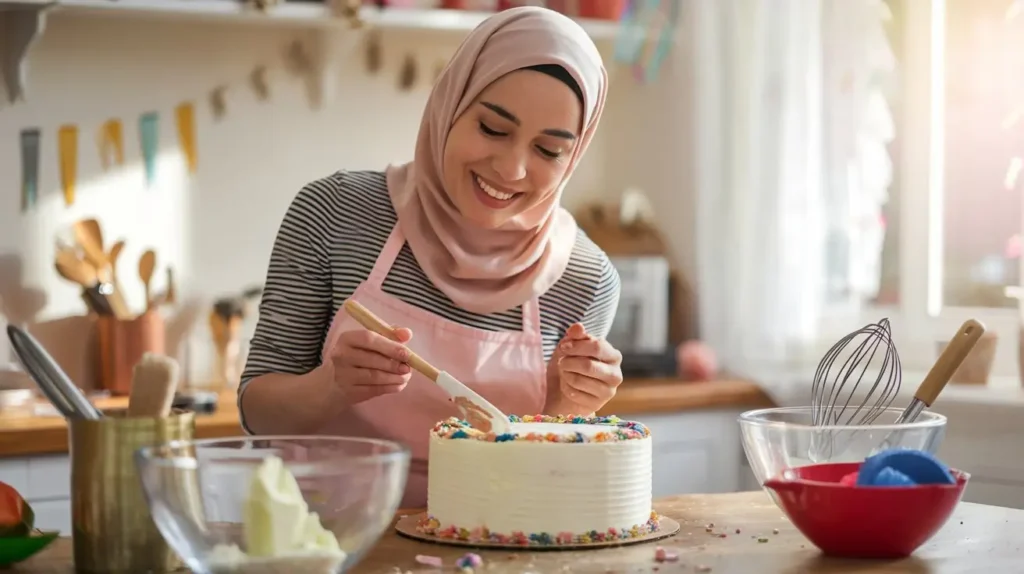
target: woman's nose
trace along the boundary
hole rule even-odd
[[[526,177],[526,154],[515,150],[508,150],[494,159],[494,168],[497,174],[506,182],[513,182],[521,180]]]

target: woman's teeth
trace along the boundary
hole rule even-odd
[[[480,188],[488,195],[496,199],[506,201],[512,199],[516,194],[505,193],[497,190],[489,185],[478,176],[475,176],[476,181]]]

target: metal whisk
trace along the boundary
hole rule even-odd
[[[817,367],[812,386],[812,424],[816,426],[853,425],[869,425],[889,407],[899,392],[902,374],[900,360],[892,338],[889,320],[884,317],[879,323],[868,325],[842,338],[826,354]],[[830,433],[815,437],[811,450],[812,457],[819,461],[829,459],[837,449]],[[877,365],[877,373],[868,370]]]

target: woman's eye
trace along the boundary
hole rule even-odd
[[[536,149],[543,155],[549,158],[555,159],[561,156],[561,153],[559,152],[552,151],[540,146],[537,146]]]
[[[480,130],[486,135],[491,136],[501,136],[508,135],[504,132],[501,132],[493,129],[487,126],[484,122],[480,121],[479,126]]]

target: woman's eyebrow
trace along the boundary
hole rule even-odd
[[[521,125],[520,119],[508,110],[500,105],[490,102],[483,101],[479,103],[496,114],[518,126]],[[541,131],[544,134],[569,140],[576,140],[576,135],[565,129],[550,128]]]

